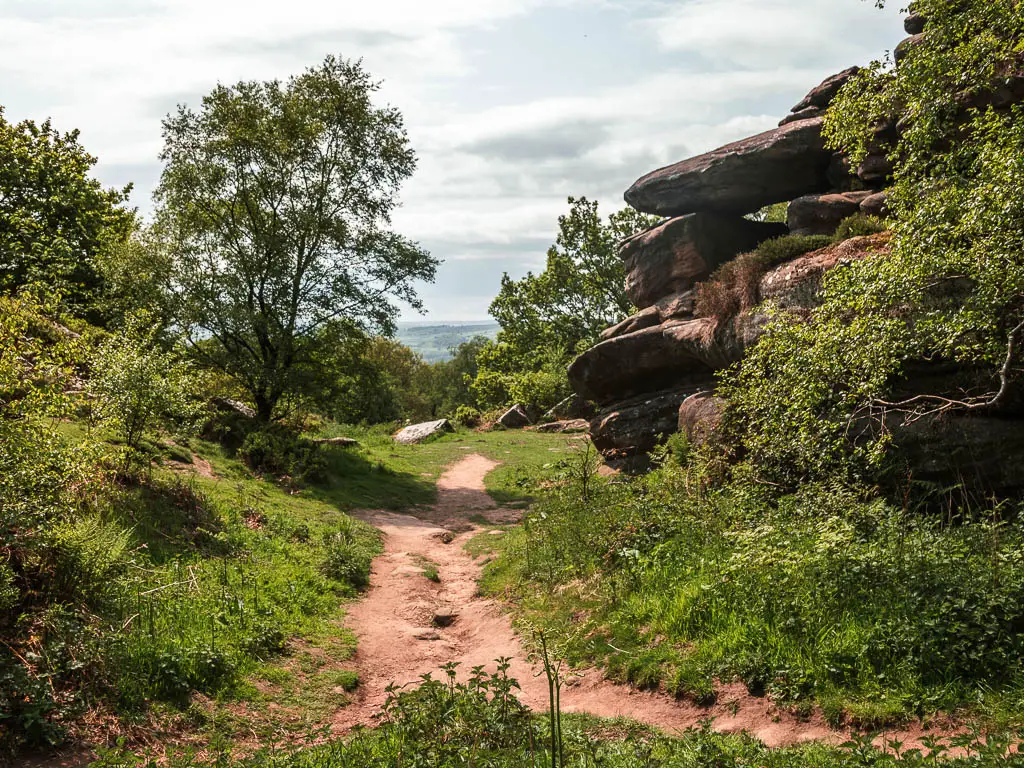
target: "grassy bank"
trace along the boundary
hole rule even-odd
[[[610,676],[706,703],[714,700],[717,680],[741,680],[754,695],[764,695],[800,714],[819,707],[831,725],[875,728],[956,711],[997,726],[1024,724],[1024,674],[1020,663],[1024,646],[1024,526],[1011,507],[972,516],[938,518],[838,488],[809,487],[798,495],[777,499],[741,486],[699,495],[688,488],[683,471],[669,467],[639,481],[605,481],[577,467],[540,500],[521,527],[489,546],[502,548],[485,573],[484,587],[489,593],[515,596],[517,621],[564,639],[570,662],[602,664]]]

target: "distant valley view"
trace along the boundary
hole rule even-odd
[[[433,363],[451,359],[453,349],[477,336],[485,336],[491,339],[495,338],[500,326],[494,321],[432,323],[428,321],[398,322],[397,338],[403,344],[422,356],[426,362]]]

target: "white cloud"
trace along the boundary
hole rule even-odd
[[[82,142],[102,160],[97,172],[108,184],[138,181],[135,202],[145,210],[159,172],[160,118],[182,100],[194,105],[217,82],[286,77],[332,53],[364,58],[367,69],[384,82],[381,98],[401,108],[420,161],[418,173],[405,189],[395,226],[453,263],[426,295],[449,318],[482,316],[502,270],[517,274],[541,264],[568,195],[597,196],[606,212],[621,207],[621,192],[637,177],[654,168],[772,126],[810,87],[839,68],[878,56],[900,37],[894,10],[880,14],[862,0],[379,0],[87,0],[7,0],[0,5],[0,78],[8,119],[52,117],[59,128],[82,128]],[[565,51],[539,48],[553,38]],[[605,42],[600,47],[584,44],[588,34]],[[471,264],[473,281],[469,288],[463,278]],[[545,68],[523,66],[543,59]]]

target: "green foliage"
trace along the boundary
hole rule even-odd
[[[880,218],[864,214],[858,213],[844,219],[837,228],[834,238],[838,242],[852,238],[877,234],[887,231],[887,225]]]
[[[838,473],[871,480],[882,467],[888,436],[880,423],[908,361],[934,361],[977,372],[976,384],[946,391],[924,391],[902,410],[923,413],[937,408],[997,412],[1020,404],[1021,342],[1024,325],[1024,109],[1001,96],[999,88],[1018,72],[1024,21],[1014,4],[951,0],[920,0],[913,7],[928,20],[927,30],[896,67],[875,63],[844,87],[828,112],[824,131],[832,147],[847,152],[855,164],[871,153],[887,153],[895,168],[889,202],[892,238],[889,250],[829,273],[820,305],[802,322],[779,316],[727,389],[732,398],[734,436],[758,478],[793,489],[799,481]],[[847,233],[872,231],[876,222],[847,222]]]
[[[94,413],[100,422],[110,427],[122,439],[129,450],[136,451],[144,434],[158,427],[188,431],[193,428],[201,413],[201,405],[197,396],[197,381],[190,365],[177,354],[161,348],[156,339],[157,329],[149,326],[145,316],[130,319],[124,330],[108,338],[101,344],[91,362],[90,394],[94,400]]]
[[[603,662],[612,673],[642,686],[662,683],[679,693],[706,700],[718,681],[741,680],[755,693],[765,692],[777,702],[828,701],[841,718],[868,718],[867,702],[896,720],[985,701],[996,691],[1021,684],[1021,635],[1015,629],[1024,619],[1024,581],[1019,566],[1024,529],[1015,517],[1004,521],[994,514],[952,522],[919,515],[852,492],[837,484],[804,487],[799,493],[774,500],[764,486],[738,484],[713,492],[690,489],[689,472],[670,462],[653,475],[627,483],[597,478],[576,460],[528,514],[521,530],[502,537],[503,554],[484,573],[487,591],[515,593],[526,622],[546,627],[551,635],[571,638],[567,650],[570,663]]]
[[[713,318],[720,322],[752,308],[761,301],[759,282],[766,272],[776,266],[808,253],[825,247],[842,238],[817,235],[788,235],[768,240],[760,244],[754,251],[740,255],[719,267],[711,277],[698,285],[694,311],[696,316]]]
[[[241,82],[232,87],[218,86],[205,99],[199,113],[183,107],[164,121],[164,172],[157,194],[159,227],[172,256],[180,319],[204,362],[227,374],[249,393],[262,422],[277,415],[281,398],[296,393],[303,370],[322,348],[320,331],[335,320],[392,331],[395,298],[419,307],[413,282],[433,279],[436,263],[424,250],[388,229],[400,184],[412,174],[416,163],[397,109],[375,107],[370,100],[377,87],[360,64],[328,57],[323,64],[285,82]]]
[[[0,107],[0,290],[13,293],[29,285],[61,298],[66,309],[97,322],[104,319],[96,306],[105,289],[103,263],[110,258],[110,252],[126,243],[135,226],[135,213],[124,207],[131,189],[106,190],[90,174],[96,160],[78,143],[79,131],[61,133],[47,121],[39,125],[29,120],[14,125],[6,121]]]
[[[670,737],[626,720],[606,721],[568,715],[561,717],[554,748],[545,718],[533,717],[514,695],[519,683],[508,675],[507,659],[499,659],[494,674],[475,667],[466,682],[456,680],[454,664],[446,667],[447,680],[437,680],[427,674],[417,685],[389,691],[380,728],[358,731],[346,740],[326,740],[320,732],[308,734],[314,747],[274,745],[242,758],[223,747],[201,758],[188,753],[171,757],[171,768],[218,768],[229,765],[243,768],[362,768],[371,765],[392,768],[521,768],[525,766],[628,768],[806,768],[903,767],[994,768],[1019,762],[1009,749],[1018,734],[969,732],[951,739],[925,738],[929,753],[886,738],[876,747],[873,736],[854,736],[839,747],[815,743],[773,750],[749,734],[716,734],[711,718]],[[104,751],[92,768],[143,768],[148,758],[118,750]]]
[[[255,472],[280,477],[289,477],[309,482],[317,482],[325,479],[326,468],[324,459],[317,445],[302,437],[292,429],[282,425],[269,425],[247,434],[237,452],[239,458]]]
[[[560,217],[558,241],[548,251],[545,270],[538,274],[529,273],[517,282],[505,274],[500,291],[489,311],[502,327],[494,343],[483,348],[480,357],[480,371],[473,386],[483,407],[494,407],[517,402],[546,409],[569,393],[565,370],[575,355],[593,344],[602,330],[624,319],[633,309],[624,291],[623,265],[617,254],[617,244],[623,239],[654,224],[658,219],[626,209],[601,220],[597,202],[569,197],[570,213]]]

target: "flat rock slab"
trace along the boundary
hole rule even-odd
[[[771,204],[792,200],[803,195],[828,191],[827,173],[832,153],[826,149],[821,132],[822,118],[794,122],[650,173],[635,182],[625,194],[626,201],[638,211],[665,216],[679,216],[694,212],[751,213]]]
[[[706,318],[689,320],[676,320],[604,341],[581,354],[571,365],[568,372],[570,382],[577,393],[603,405],[655,391],[684,386],[689,382],[706,382],[713,379],[714,372],[728,366],[742,357],[746,342],[730,333],[714,333],[714,321]]]
[[[435,421],[422,423],[406,427],[396,434],[394,437],[395,442],[402,444],[413,444],[421,442],[436,435],[455,431],[447,418]]]
[[[540,425],[535,430],[540,433],[577,433],[589,431],[589,421],[584,419],[574,419],[554,422]]]
[[[336,437],[332,438],[314,439],[313,443],[318,445],[342,447],[346,448],[357,447],[361,444],[357,440],[345,437]]]
[[[740,216],[709,213],[697,213],[675,218],[627,239],[620,245],[618,253],[624,264],[626,272],[625,290],[631,301],[641,309],[653,306],[663,298],[684,292],[711,275],[713,271],[742,252],[750,251],[766,240],[788,234],[788,229],[785,224],[753,222]]]

